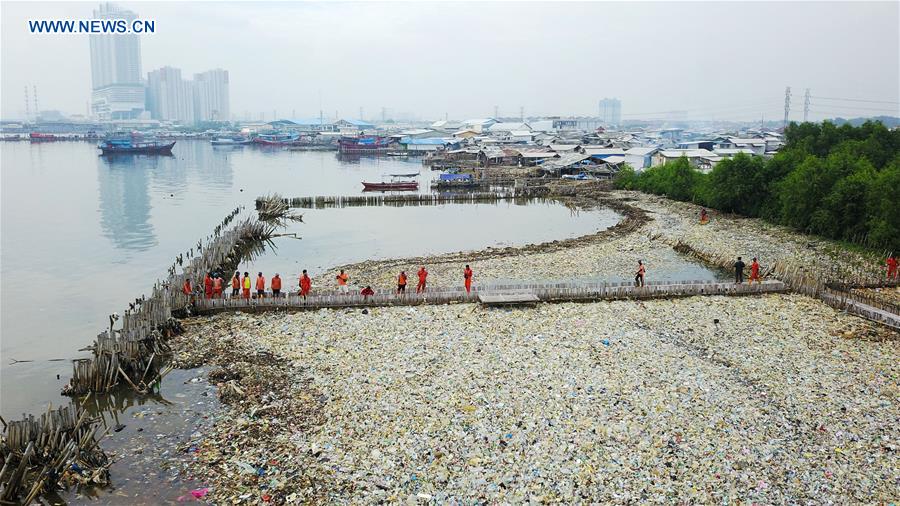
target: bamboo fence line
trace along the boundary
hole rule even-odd
[[[181,331],[181,324],[173,318],[173,313],[184,310],[191,298],[180,291],[184,279],[212,271],[234,268],[244,256],[259,253],[269,241],[276,227],[248,218],[228,228],[243,208],[238,207],[193,248],[177,256],[168,270],[168,278],[155,283],[149,296],[142,296],[129,303],[123,315],[111,314],[108,328],[99,334],[88,348],[92,353],[90,357],[73,360],[73,375],[63,389],[64,394],[108,393],[123,383],[140,394],[152,393],[154,388],[172,368],[166,364],[171,351],[168,342],[171,336]],[[73,480],[86,479],[85,483],[102,483],[108,473],[109,460],[97,444],[98,420],[105,422],[105,418],[88,418],[85,410],[72,404],[56,410],[49,410],[38,419],[24,415],[21,421],[4,422],[4,433],[0,443],[4,464],[0,473],[0,503],[11,503],[23,497],[27,504],[39,495],[58,486],[62,475],[75,462],[80,470]]]
[[[546,201],[538,197],[546,195],[549,190],[543,188],[513,189],[501,192],[475,192],[444,194],[423,194],[339,196],[314,196],[283,198],[283,202],[295,208],[315,209],[375,206],[391,206],[395,207],[414,206],[429,206],[449,204],[462,204],[495,203],[506,201],[512,201],[523,204],[538,201]],[[265,203],[269,201],[269,197],[258,197],[256,201],[256,206],[259,210]]]
[[[462,287],[431,289],[422,294],[409,293],[399,296],[390,290],[380,290],[368,298],[356,293],[327,292],[303,298],[296,293],[287,294],[283,296],[245,299],[240,297],[209,299],[197,299],[194,310],[200,313],[250,310],[259,311],[283,309],[316,309],[323,308],[431,305],[461,302],[479,302],[479,294],[493,294],[529,292],[535,294],[541,302],[587,301],[625,299],[643,299],[684,297],[700,295],[749,295],[784,292],[789,288],[781,281],[767,281],[753,285],[747,284],[722,283],[698,280],[672,283],[662,282],[647,283],[644,287],[636,287],[631,283],[529,283],[474,286],[470,294]]]
[[[60,478],[71,470],[74,481],[101,483],[107,480],[110,460],[98,445],[98,419],[89,417],[87,412],[75,403],[55,409],[50,408],[38,418],[31,415],[23,416],[22,420],[9,422],[6,427],[6,433],[0,446],[3,464],[0,474],[0,502],[13,504],[20,497],[24,496],[23,504],[29,504],[42,493],[55,487]]]
[[[776,278],[786,283],[791,290],[812,297],[817,298],[836,309],[848,312],[895,329],[900,327],[900,317],[896,305],[880,303],[873,297],[865,297],[861,294],[852,292],[849,288],[895,286],[897,283],[889,283],[875,275],[871,269],[841,267],[835,262],[827,265],[820,262],[811,263],[808,259],[801,261],[786,259],[777,259],[762,276]],[[700,249],[679,239],[669,242],[676,251],[688,254],[703,261],[727,270],[733,270],[734,254]]]

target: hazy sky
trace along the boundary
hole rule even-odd
[[[145,19],[156,20],[156,33],[142,36],[142,73],[166,65],[180,67],[186,76],[218,66],[231,72],[231,113],[287,117],[316,117],[321,106],[329,116],[357,117],[362,106],[366,118],[380,117],[382,106],[391,114],[412,113],[424,118],[464,118],[492,116],[496,104],[501,115],[517,116],[521,105],[527,115],[596,115],[599,98],[620,97],[624,119],[658,118],[664,111],[687,110],[691,119],[781,119],[785,85],[793,87],[792,119],[802,119],[803,90],[810,87],[812,96],[888,102],[859,102],[812,99],[810,120],[836,116],[900,115],[900,1],[873,3],[850,2],[746,3],[731,2],[533,3],[329,3],[117,2]],[[89,35],[30,34],[27,19],[88,19],[98,3],[1,2],[0,6],[0,73],[3,118],[20,117],[24,110],[24,85],[37,85],[41,108],[84,114],[90,94]]]

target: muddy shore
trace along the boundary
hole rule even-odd
[[[208,366],[222,403],[208,430],[180,449],[191,457],[191,475],[210,488],[206,500],[217,503],[515,502],[530,500],[549,502],[875,502],[894,499],[898,476],[900,345],[897,335],[797,294],[748,298],[691,298],[668,301],[543,304],[531,309],[488,310],[472,304],[254,315],[235,314],[185,320],[187,332],[173,341],[179,367]],[[685,242],[700,254],[759,256],[763,262],[796,262],[857,268],[871,261],[867,255],[752,220],[715,215],[710,226],[695,225],[697,207],[639,194],[607,191],[598,186],[561,184],[555,191],[579,206],[603,205],[619,212],[624,220],[614,227],[583,238],[537,245],[342,266],[356,279],[390,286],[401,268],[411,274],[423,262],[439,284],[460,285],[463,264],[472,264],[478,281],[628,275],[639,257],[646,262],[649,280],[684,261],[671,247]]]

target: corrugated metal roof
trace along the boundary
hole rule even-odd
[[[414,145],[439,145],[458,144],[458,140],[454,139],[450,140],[441,138],[410,138],[406,137],[400,140],[401,144]]]

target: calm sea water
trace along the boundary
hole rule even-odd
[[[100,157],[93,143],[1,143],[0,185],[2,208],[0,235],[0,354],[0,413],[7,419],[46,408],[47,402],[62,403],[58,390],[71,374],[71,360],[107,323],[108,314],[122,311],[128,301],[146,292],[177,255],[195,244],[239,204],[252,208],[255,197],[278,191],[285,196],[361,194],[361,180],[381,180],[384,174],[420,172],[420,187],[427,192],[433,174],[416,159],[366,158],[341,161],[334,152],[292,152],[252,147],[215,149],[206,141],[179,141],[172,157],[125,156],[111,159]],[[518,245],[582,235],[608,227],[618,219],[610,210],[573,213],[562,205],[549,203],[524,205],[503,203],[496,205],[458,205],[394,208],[350,208],[305,211],[304,223],[290,226],[302,240],[278,239],[278,250],[240,268],[252,271],[278,272],[293,283],[303,267],[315,274],[334,265],[368,259],[479,249],[489,246]]]

